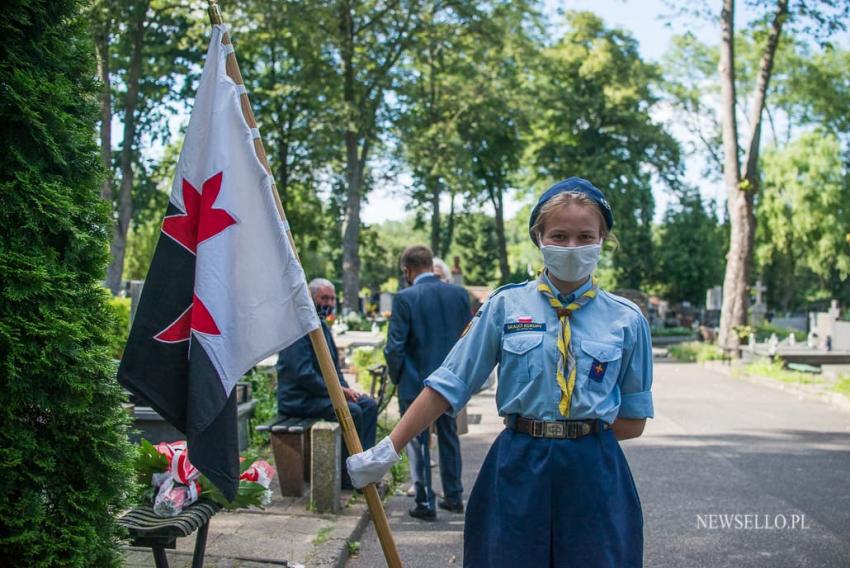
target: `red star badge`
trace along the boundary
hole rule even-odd
[[[237,222],[226,210],[214,208],[213,206],[221,190],[222,171],[203,182],[201,193],[184,178],[182,185],[185,213],[168,216],[163,221],[162,232],[167,235],[195,256],[199,244],[215,236]],[[220,335],[220,331],[208,309],[198,297],[193,294],[193,301],[180,316],[165,329],[155,335],[154,339],[166,343],[175,343],[189,340],[192,331],[210,335]]]

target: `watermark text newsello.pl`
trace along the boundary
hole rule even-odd
[[[806,521],[805,514],[798,513],[790,514],[731,513],[706,513],[697,515],[697,529],[720,530],[786,530],[809,529],[810,525]]]

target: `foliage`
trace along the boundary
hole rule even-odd
[[[652,119],[651,112],[658,100],[652,89],[661,79],[660,68],[639,58],[637,41],[624,30],[606,28],[602,20],[592,14],[571,12],[568,16],[569,32],[545,52],[539,68],[534,74],[533,91],[541,112],[536,113],[532,122],[527,162],[537,188],[541,189],[555,180],[576,175],[586,178],[604,190],[614,212],[615,229],[622,246],[613,256],[618,288],[639,288],[651,279],[655,262],[651,236],[654,202],[651,189],[653,178],[661,180],[669,187],[676,188],[682,168],[679,145],[663,126]]]
[[[756,337],[756,341],[761,342],[767,341],[771,336],[775,334],[778,340],[784,340],[792,333],[794,334],[795,338],[798,342],[806,341],[806,332],[789,328],[779,327],[768,322],[764,322],[754,327],[753,332]]]
[[[651,337],[665,337],[688,336],[693,336],[694,332],[691,328],[685,327],[653,327],[651,330]]]
[[[147,275],[160,234],[160,220],[152,221],[133,225],[128,235],[124,271],[124,280],[144,280]]]
[[[373,378],[368,369],[376,365],[386,364],[382,348],[364,347],[354,349],[352,365],[356,368],[357,376],[357,381],[361,388],[367,393],[371,390]]]
[[[343,317],[343,321],[349,330],[354,331],[371,331],[374,322],[357,312],[351,312]]]
[[[0,54],[0,114],[5,142],[0,171],[0,274],[0,366],[0,556],[22,566],[117,566],[121,561],[115,517],[125,507],[132,484],[131,447],[125,438],[129,417],[122,409],[124,393],[115,380],[107,329],[114,325],[101,282],[107,260],[108,206],[98,197],[102,171],[93,134],[97,116],[94,58],[86,22],[80,16],[81,2],[13,1],[5,4],[0,17],[4,46]]]
[[[361,549],[361,545],[360,541],[354,540],[349,540],[345,542],[348,554],[353,556],[359,554]]]
[[[669,355],[678,361],[683,362],[696,362],[701,363],[713,360],[724,360],[724,355],[721,348],[712,344],[693,341],[670,346],[668,350]]]
[[[695,305],[701,305],[705,298],[705,290],[721,283],[726,251],[726,230],[718,223],[713,209],[706,210],[698,193],[694,191],[681,195],[678,207],[671,207],[665,214],[663,222],[655,236],[655,252],[657,259],[657,270],[653,276],[664,299],[674,302],[688,301]]]
[[[268,436],[261,432],[257,432],[255,427],[268,421],[277,415],[277,380],[274,368],[261,370],[255,367],[244,376],[241,380],[251,385],[252,398],[256,403],[249,423],[250,441],[250,446],[257,451],[268,443]]]
[[[118,297],[113,297],[108,300],[108,305],[112,316],[108,330],[109,343],[112,356],[115,360],[120,360],[128,337],[130,325],[130,320],[131,302],[130,298]]]
[[[845,302],[850,300],[847,283],[850,272],[850,249],[846,237],[850,223],[850,177],[840,143],[834,135],[824,132],[813,131],[802,135],[785,148],[767,152],[764,157],[764,176],[763,189],[757,210],[759,224],[756,239],[756,257],[768,288],[768,301],[787,310],[804,307],[807,300],[838,298]]]
[[[453,251],[460,256],[464,274],[464,285],[493,286],[499,281],[496,275],[496,267],[498,262],[497,243],[495,232],[495,222],[493,218],[485,214],[476,212],[466,212],[459,216],[454,248]]]

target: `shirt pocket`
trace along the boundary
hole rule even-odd
[[[521,383],[528,382],[542,372],[542,351],[543,333],[525,333],[523,334],[512,334],[505,336],[502,342],[502,355],[500,365],[500,380],[509,380]]]
[[[578,360],[578,367],[577,372],[581,374],[579,380],[583,379],[591,390],[602,392],[610,392],[619,374],[622,356],[622,346],[614,344],[588,340],[581,340],[581,354]]]

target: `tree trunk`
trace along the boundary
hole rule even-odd
[[[453,192],[450,195],[450,208],[447,222],[447,226],[445,238],[441,242],[443,248],[440,254],[441,258],[445,259],[452,245],[453,239],[455,216],[455,196]]]
[[[104,15],[105,21],[101,22],[94,36],[97,61],[97,71],[101,84],[101,97],[100,101],[101,121],[99,129],[100,133],[101,158],[104,168],[105,176],[101,186],[101,197],[112,206],[113,193],[112,188],[112,155],[111,122],[112,118],[111,103],[111,87],[109,57],[110,15]]]
[[[500,188],[488,190],[495,212],[495,221],[497,237],[499,266],[500,268],[500,280],[501,284],[508,283],[510,276],[510,269],[508,261],[504,221],[503,192]]]
[[[359,250],[361,187],[360,157],[358,152],[357,113],[354,88],[354,32],[353,17],[348,2],[342,2],[340,9],[340,30],[342,39],[343,81],[343,99],[346,115],[346,130],[344,136],[346,156],[346,172],[347,194],[345,213],[345,223],[343,231],[343,276],[344,308],[350,311],[359,311],[359,277],[360,263]]]
[[[432,213],[431,222],[431,250],[435,256],[441,256],[441,227],[440,204],[440,181],[429,175],[426,180],[431,198]]]
[[[734,0],[724,0],[721,16],[722,41],[719,62],[719,72],[722,90],[722,132],[724,151],[724,181],[726,186],[730,221],[730,246],[728,254],[723,286],[723,297],[718,342],[721,347],[735,351],[739,349],[739,340],[732,327],[746,323],[747,290],[746,253],[748,239],[742,224],[747,218],[740,182],[740,168],[737,131],[734,56]]]
[[[720,346],[740,356],[740,342],[734,327],[746,324],[749,298],[748,285],[752,268],[753,247],[756,225],[754,206],[754,198],[759,186],[758,166],[762,118],[770,78],[783,23],[787,16],[788,5],[786,0],[779,0],[762,58],[751,117],[751,132],[747,147],[746,163],[742,181],[737,143],[738,137],[735,110],[736,103],[734,65],[734,0],[725,0],[721,16],[722,39],[719,68],[722,87],[723,106],[724,179],[727,190],[731,230],[729,250],[724,281],[723,301],[718,342]]]
[[[132,190],[134,179],[133,163],[136,125],[135,112],[138,98],[147,10],[149,6],[149,1],[143,1],[139,7],[138,18],[132,31],[133,35],[131,58],[127,78],[127,89],[124,107],[124,132],[120,160],[121,179],[117,220],[110,249],[112,261],[107,270],[107,287],[116,295],[120,290],[126,246],[126,240],[132,213]]]

